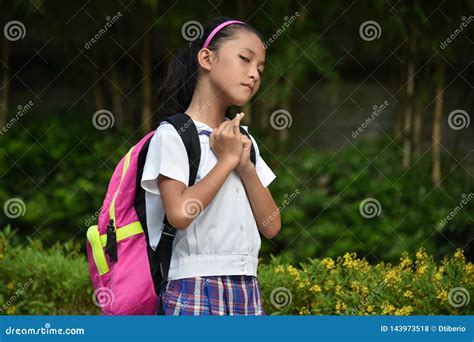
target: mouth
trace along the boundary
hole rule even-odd
[[[253,87],[251,87],[251,86],[246,84],[242,84],[243,86],[248,88],[251,92],[253,91]]]

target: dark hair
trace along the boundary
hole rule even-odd
[[[186,110],[191,102],[192,96],[197,83],[198,71],[197,53],[200,51],[205,41],[213,29],[223,22],[234,19],[221,16],[210,18],[203,26],[203,33],[201,37],[192,41],[184,47],[180,49],[176,55],[170,62],[165,76],[158,91],[158,103],[159,107],[158,114],[160,119]],[[230,39],[238,30],[246,30],[256,34],[263,42],[263,38],[257,30],[248,24],[233,24],[225,27],[219,31],[212,39],[208,47],[211,50],[217,50],[225,41]]]

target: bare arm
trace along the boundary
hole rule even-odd
[[[266,238],[271,239],[277,235],[281,228],[281,218],[279,209],[275,203],[268,187],[264,188],[259,179],[255,168],[251,163],[247,168],[239,170],[239,174],[244,184],[251,207],[259,229]]]
[[[158,178],[158,183],[164,207],[169,223],[177,229],[185,229],[209,204],[215,196],[225,181],[228,176],[233,170],[235,164],[226,160],[219,160],[212,170],[199,182],[192,186],[188,187],[180,181],[164,176],[160,174]]]

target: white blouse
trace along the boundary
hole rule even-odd
[[[257,275],[258,257],[261,241],[257,225],[242,181],[235,169],[229,175],[212,201],[192,222],[186,229],[177,231],[173,244],[173,251],[168,278],[172,280],[200,276],[231,275]],[[170,123],[162,122],[150,142],[140,186],[145,190],[146,214],[151,246],[155,250],[161,235],[161,229],[164,216],[164,210],[158,186],[158,175],[161,174],[179,181],[187,185],[189,176],[189,166],[186,149],[178,133]],[[208,133],[212,132],[212,128],[201,122],[193,120],[198,130],[201,148],[201,157],[196,179],[196,184],[217,164],[217,157],[210,148]],[[256,155],[256,172],[263,186],[266,187],[277,177],[261,157],[255,139],[251,136]],[[248,131],[247,126],[242,127]]]

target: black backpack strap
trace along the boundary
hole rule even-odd
[[[248,132],[241,126],[240,125],[240,130],[241,134],[245,134],[252,142],[250,155],[250,159],[252,163],[256,166],[256,154],[252,139],[251,138]]]
[[[178,113],[163,120],[173,125],[180,136],[183,142],[187,152],[189,163],[189,174],[188,187],[194,185],[196,178],[201,156],[200,142],[197,129],[191,117],[184,113]],[[172,253],[172,246],[177,230],[169,222],[165,214],[162,227],[162,233],[158,244],[152,256],[151,264],[152,276],[155,288],[155,292],[159,297],[162,288],[167,281],[170,265]],[[157,315],[164,315],[162,305],[158,305]],[[158,300],[161,304],[161,299]]]

